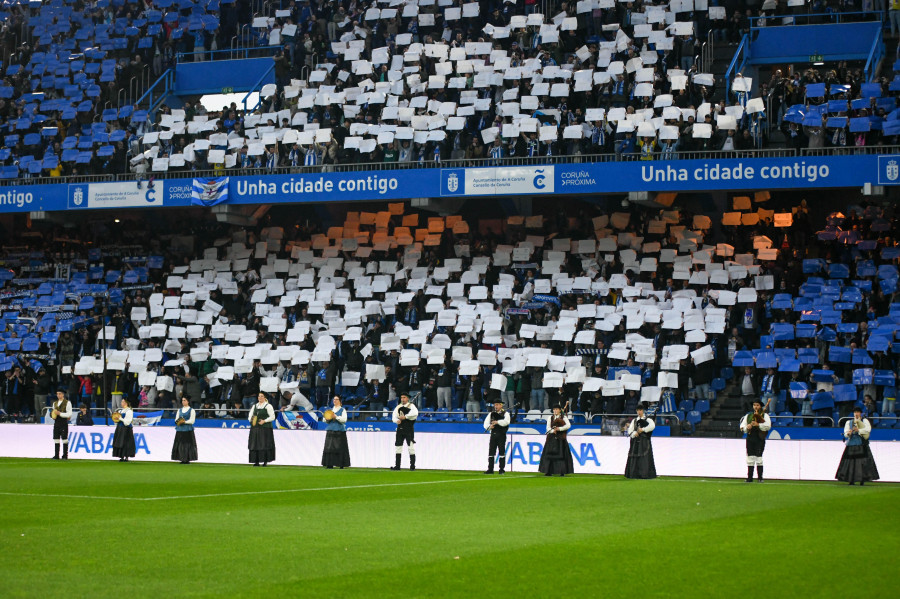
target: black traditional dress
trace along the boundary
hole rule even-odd
[[[188,407],[179,409],[176,415],[176,420],[182,419],[186,422],[175,425],[176,432],[172,450],[171,459],[182,463],[186,463],[198,460],[198,454],[196,440],[193,425],[195,421],[196,413],[192,408]]]
[[[653,420],[645,417],[633,419],[628,428],[628,434],[630,438],[630,446],[625,471],[625,477],[635,479],[651,479],[657,476],[653,454],[651,438],[655,425]],[[637,433],[638,429],[643,429],[642,433]]]
[[[133,419],[133,411],[129,408],[123,408],[118,410],[121,417],[116,426],[113,441],[113,456],[122,459],[127,459],[136,455],[136,449],[132,423]]]
[[[879,474],[869,444],[869,437],[871,430],[871,426],[868,420],[864,418],[858,421],[850,420],[845,424],[844,435],[848,440],[843,452],[835,478],[840,481],[852,484],[857,482],[862,483],[879,479]],[[859,443],[851,442],[854,435],[859,436]],[[853,433],[853,427],[855,421],[859,432]]]
[[[271,404],[267,403],[254,405],[249,414],[251,425],[248,443],[249,455],[249,462],[258,465],[261,461],[264,465],[270,462],[274,462],[276,455],[272,421],[276,418]]]
[[[556,417],[551,415],[547,421],[547,434],[539,465],[539,472],[549,476],[556,474],[562,475],[574,473],[573,458],[568,444],[566,431],[571,427],[569,420],[563,415]],[[559,430],[555,433],[551,431],[554,427]]]
[[[350,458],[346,430],[347,412],[342,406],[333,410],[335,416],[326,427],[326,435],[322,458],[322,466],[329,468],[344,468],[350,466]]]

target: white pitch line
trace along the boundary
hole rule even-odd
[[[447,480],[373,484],[345,486],[292,489],[284,489],[191,495],[150,497],[146,498],[99,496],[83,495],[1,492],[0,495],[7,496],[82,499],[90,499],[146,501],[174,500],[236,496],[295,493],[355,489],[442,484],[476,481],[482,481],[497,480],[501,478],[514,479],[535,477],[528,475],[520,476],[496,477],[487,477],[483,478],[475,477]]]
[[[7,496],[33,497],[52,498],[88,499],[98,499],[121,500],[133,500],[133,498],[125,497],[100,496],[82,495],[58,494],[23,493],[17,492],[0,492],[0,495]]]
[[[824,480],[795,481],[778,479],[767,479],[761,484],[772,486],[849,486],[847,483],[838,481]],[[742,485],[758,485],[755,479],[753,483],[748,483],[743,479],[709,479],[677,478],[659,477],[660,482],[681,482],[719,484]],[[880,487],[885,488],[893,483],[888,482],[880,483],[874,480],[871,484],[872,488],[876,488]]]
[[[459,479],[432,481],[424,481],[400,483],[388,483],[330,487],[291,489],[282,489],[259,491],[252,491],[193,495],[141,498],[140,501],[151,501],[181,499],[208,498],[219,497],[273,494],[296,493],[341,490],[366,489],[372,488],[444,484],[465,482],[499,480],[503,478],[511,479],[526,478],[531,478],[535,476],[526,476],[499,477],[474,477]]]

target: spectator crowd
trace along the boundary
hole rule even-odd
[[[701,9],[684,0],[618,3],[611,0],[471,2],[456,0],[391,3],[336,1],[268,2],[254,15],[247,1],[197,3],[190,1],[4,3],[0,31],[4,79],[0,88],[0,179],[178,171],[296,168],[361,163],[413,163],[518,159],[541,161],[557,156],[615,154],[618,159],[668,159],[681,152],[744,151],[766,147],[770,118],[784,129],[789,147],[856,147],[897,142],[900,118],[891,81],[866,82],[857,67],[843,65],[823,75],[814,69],[761,82],[738,77],[726,95],[725,84],[695,64],[702,42],[710,33],[720,41],[734,42],[749,29],[751,16],[766,16],[756,25],[777,25],[801,9],[781,2],[729,2]],[[197,101],[151,113],[133,97],[179,60],[198,61],[231,56],[216,51],[237,47],[262,48],[273,54],[275,83],[263,87],[259,104],[209,112]],[[822,4],[821,10],[852,11],[854,3]]]
[[[185,396],[196,406],[239,417],[261,391],[280,396],[284,409],[322,408],[335,392],[352,405],[380,413],[406,391],[420,407],[462,411],[473,418],[493,396],[527,411],[568,403],[573,413],[631,415],[641,400],[659,414],[676,414],[698,401],[715,401],[716,380],[774,399],[772,411],[837,419],[856,405],[865,405],[870,416],[894,413],[900,319],[896,214],[873,205],[851,206],[844,213],[812,214],[806,204],[769,211],[767,194],[734,200],[742,225],[724,224],[684,210],[650,210],[633,205],[613,213],[594,208],[490,223],[423,215],[394,203],[377,212],[349,212],[341,225],[324,229],[282,216],[251,228],[173,217],[158,237],[153,227],[111,223],[71,238],[61,229],[45,235],[9,235],[3,249],[0,351],[1,393],[7,417],[21,420],[47,404],[47,394],[63,387],[74,402],[99,407],[127,396],[141,407],[173,408]],[[104,391],[103,348],[108,369]]]

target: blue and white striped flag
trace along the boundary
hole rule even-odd
[[[135,412],[133,415],[133,425],[138,426],[154,426],[158,425],[163,416],[164,412],[161,410],[158,411],[150,412]]]
[[[279,411],[276,416],[275,427],[281,430],[289,429],[298,430],[316,430],[318,425],[316,415],[302,410],[298,412],[288,411]]]
[[[661,402],[659,408],[659,413],[667,414],[676,412],[675,394],[671,388],[666,388],[661,395]]]
[[[192,196],[192,205],[197,205],[211,207],[228,201],[229,177],[202,178],[196,178],[193,181]]]

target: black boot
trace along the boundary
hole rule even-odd
[[[502,475],[503,474],[505,473],[505,465],[506,463],[505,456],[501,456],[499,459],[499,468],[498,473]]]
[[[492,455],[490,458],[489,456],[488,469],[483,473],[488,474],[493,474],[494,470],[494,459],[495,459]]]
[[[748,472],[746,482],[751,483],[753,482],[753,472],[754,468],[751,464],[751,466],[748,466]]]
[[[763,481],[763,466],[761,465],[757,465],[756,468],[757,472],[757,476],[758,482],[762,483]]]
[[[68,458],[68,443],[62,443],[62,455],[61,459],[63,460],[67,460]]]
[[[393,470],[400,470],[401,468],[401,460],[402,456],[401,453],[396,453],[395,460],[395,465],[389,469]]]
[[[414,454],[409,455],[410,461],[410,470],[413,471],[416,469],[416,455]]]
[[[53,459],[59,460],[60,445],[59,442],[54,444],[55,449]]]

